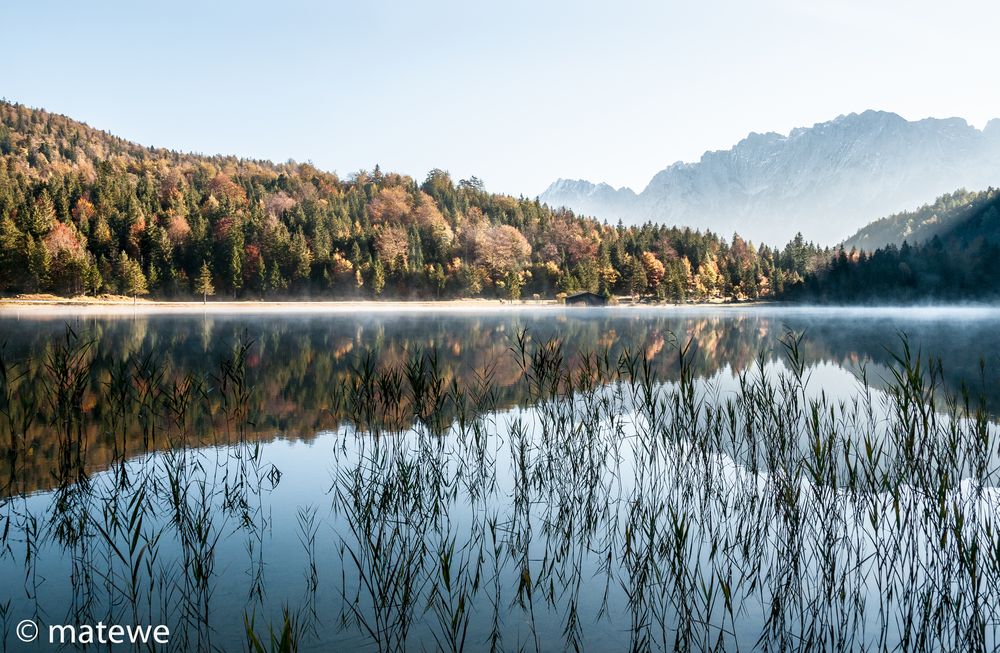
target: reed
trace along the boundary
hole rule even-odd
[[[836,400],[812,384],[800,333],[788,333],[776,344],[785,356],[780,366],[763,354],[726,387],[697,377],[697,342],[669,337],[677,363],[665,378],[641,351],[583,352],[570,359],[559,340],[534,341],[526,331],[513,335],[509,350],[525,402],[503,410],[495,360],[461,380],[446,373],[435,350],[409,352],[407,359],[387,365],[372,350],[358,353],[345,380],[329,390],[329,410],[343,421],[320,440],[330,482],[303,495],[282,495],[287,477],[299,482],[295,469],[279,469],[251,434],[262,411],[249,362],[260,345],[244,335],[209,375],[175,369],[141,350],[97,374],[94,342],[68,329],[41,360],[10,361],[0,347],[0,434],[6,467],[0,564],[23,581],[14,598],[0,605],[0,620],[27,610],[44,622],[56,619],[43,597],[58,559],[67,560],[67,620],[171,624],[176,650],[229,650],[234,629],[221,615],[241,614],[240,647],[254,651],[294,651],[316,641],[379,650],[544,650],[983,651],[996,649],[1000,579],[1000,451],[996,424],[969,385],[955,398],[942,393],[942,363],[916,352],[904,336],[895,347],[885,390],[875,390],[863,365],[853,397]],[[31,432],[37,422],[57,431],[52,491],[32,494],[20,476],[32,454]],[[90,419],[113,444],[112,460],[93,465],[83,429]],[[302,565],[302,575],[271,585],[291,565]],[[285,529],[293,531],[298,547],[277,549]],[[42,392],[23,393],[25,384],[40,384]]]

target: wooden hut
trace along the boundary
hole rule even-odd
[[[608,302],[604,296],[593,292],[585,291],[570,295],[565,298],[565,304],[568,306],[605,306]]]

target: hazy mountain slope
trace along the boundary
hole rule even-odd
[[[962,220],[957,222],[945,235],[952,243],[957,243],[968,247],[983,242],[1000,245],[1000,191],[993,190]],[[990,263],[991,267],[1000,269],[995,258]],[[1000,291],[1000,287],[995,289]]]
[[[542,198],[546,202],[545,197],[562,198],[572,198],[572,208],[574,212],[585,215],[612,216],[625,214],[630,211],[637,197],[633,190],[624,187],[617,190],[605,183],[596,184],[583,180],[574,180],[560,179],[549,186]],[[551,206],[570,206],[569,201],[548,201]]]
[[[863,227],[843,243],[844,249],[849,250],[853,248],[871,251],[891,244],[900,245],[905,242],[912,244],[922,243],[938,235],[944,234],[969,217],[985,203],[996,197],[998,191],[992,190],[972,192],[961,189],[952,193],[943,195],[930,204],[925,205],[914,211],[906,211],[883,218]]]
[[[649,220],[711,229],[723,233],[735,231],[756,241],[785,242],[800,230],[807,238],[831,245],[866,224],[874,215],[886,215],[916,206],[958,187],[977,189],[1000,184],[1000,122],[994,120],[982,132],[958,118],[908,121],[893,113],[866,111],[791,131],[787,136],[775,133],[749,135],[729,150],[705,153],[697,163],[676,163],[656,174],[642,193],[579,182],[557,181],[539,197],[549,205],[585,210],[610,221],[640,223]]]
[[[851,303],[864,302],[995,301],[1000,297],[1000,218],[1000,192],[994,191],[975,194],[974,199],[942,213],[946,218],[935,222],[913,220],[919,227],[914,233],[930,234],[927,223],[935,227],[947,223],[923,242],[909,241],[900,246],[893,243],[874,250],[848,253],[842,250],[807,275],[804,283],[787,291],[784,299]]]

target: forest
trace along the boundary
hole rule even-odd
[[[728,239],[709,232],[650,224],[639,226],[610,225],[541,204],[535,199],[490,193],[478,178],[455,180],[444,170],[431,170],[423,181],[375,169],[357,172],[344,179],[306,163],[275,163],[224,156],[206,156],[140,146],[57,114],[4,101],[0,105],[0,294],[49,293],[63,296],[113,294],[170,299],[221,297],[232,299],[495,298],[513,300],[530,297],[550,298],[582,290],[652,301],[752,300],[780,296],[801,283],[828,253],[798,237],[781,249],[750,243],[735,234]]]
[[[913,244],[905,240],[898,246],[892,243],[869,252],[852,248],[849,252],[842,247],[833,255],[819,259],[816,266],[806,273],[803,283],[787,288],[783,296],[790,300],[833,303],[904,303],[934,301],[952,302],[997,300],[1000,294],[1000,194],[993,188],[968,196],[964,201],[934,217],[934,223],[944,223],[946,227],[929,239]],[[936,205],[941,206],[956,194],[939,199]]]
[[[843,242],[844,249],[848,251],[853,248],[873,251],[894,244],[900,247],[905,240],[912,245],[929,241],[935,236],[944,236],[954,228],[979,212],[983,206],[995,199],[998,193],[997,189],[990,188],[984,191],[971,191],[960,189],[952,193],[947,193],[937,198],[932,202],[911,211],[906,211],[891,215],[868,224]]]

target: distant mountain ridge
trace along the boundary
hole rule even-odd
[[[728,234],[734,231],[757,242],[782,243],[800,231],[809,239],[833,245],[875,218],[922,205],[932,198],[962,187],[976,190],[1000,185],[1000,120],[993,119],[980,131],[960,118],[907,120],[894,113],[879,111],[848,114],[807,128],[795,128],[788,134],[752,133],[729,150],[706,152],[697,163],[676,163],[657,173],[641,193],[580,180],[556,180],[539,198],[551,206],[563,206],[613,222],[640,223],[648,221],[689,226]]]

